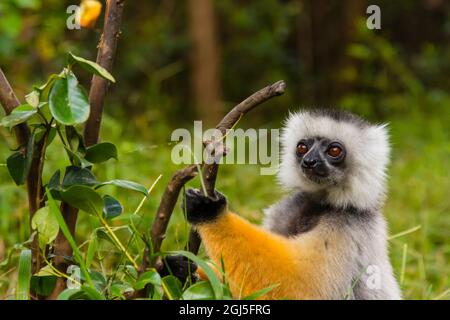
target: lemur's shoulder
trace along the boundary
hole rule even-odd
[[[309,231],[317,225],[322,215],[323,211],[320,207],[313,203],[305,193],[297,192],[286,196],[278,202],[265,209],[265,217],[263,225],[266,229],[281,235],[288,236],[294,236]]]

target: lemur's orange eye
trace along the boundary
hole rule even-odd
[[[336,146],[333,146],[328,149],[328,154],[332,157],[336,158],[340,156],[342,153],[342,149],[340,147]]]
[[[308,147],[303,143],[299,143],[297,146],[297,147],[296,151],[298,155],[303,155],[307,153],[308,149]]]

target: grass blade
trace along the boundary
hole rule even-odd
[[[87,268],[83,259],[80,251],[68,228],[62,215],[56,203],[48,189],[46,189],[46,192],[48,199],[50,210],[55,216],[61,229],[61,230],[68,241],[73,251],[74,256],[77,262],[79,263],[81,271],[82,271],[89,285],[93,287],[93,284]]]
[[[16,300],[29,300],[30,296],[29,293],[30,289],[31,271],[31,261],[32,263],[31,254],[31,250],[27,249],[21,251],[19,262],[18,279],[16,293]]]

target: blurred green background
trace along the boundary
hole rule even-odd
[[[392,239],[390,244],[392,261],[406,299],[448,299],[450,295],[450,196],[449,162],[450,152],[449,132],[450,114],[450,2],[442,0],[384,1],[243,0],[135,1],[128,0],[125,4],[123,25],[113,72],[118,83],[111,86],[107,96],[101,138],[116,143],[119,150],[119,161],[95,167],[95,174],[101,179],[126,178],[150,186],[159,175],[163,176],[140,211],[139,230],[147,232],[165,186],[176,167],[170,160],[170,133],[177,128],[192,128],[195,118],[212,125],[237,103],[259,88],[283,78],[287,84],[286,94],[263,105],[239,122],[239,128],[278,128],[289,111],[312,106],[338,107],[356,112],[372,121],[389,123],[393,150],[389,184],[389,196],[385,209],[392,236],[415,227],[413,232]],[[50,73],[59,72],[64,65],[68,51],[95,61],[97,43],[101,31],[102,17],[93,29],[71,30],[66,29],[67,7],[80,1],[44,0],[1,0],[0,5],[0,65],[22,102],[34,84],[42,84]],[[261,221],[263,208],[283,196],[274,176],[260,176],[258,165],[227,165],[220,168],[217,188],[229,196],[232,208],[255,223]],[[29,236],[25,187],[15,187],[4,164],[15,144],[10,132],[1,127],[0,164],[0,262],[16,243],[25,242]],[[186,240],[187,229],[181,210],[176,208],[164,248],[182,249]],[[125,224],[142,199],[137,193],[118,191],[112,187],[108,190],[122,202],[126,212],[113,223],[117,226]],[[54,142],[49,148],[44,183],[56,169],[65,167],[68,161]],[[81,245],[96,226],[96,221],[81,213],[77,229],[77,240]],[[378,4],[381,9],[381,30],[369,30],[366,26],[368,4]],[[7,297],[15,279],[15,270],[0,271],[0,297]],[[80,70],[75,70],[84,87],[89,87],[90,75]],[[115,252],[105,244],[103,249],[105,257],[114,258]],[[123,238],[129,237],[126,232],[118,231]],[[198,186],[200,181],[194,180],[189,185]]]

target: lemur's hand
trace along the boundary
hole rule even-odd
[[[186,199],[183,198],[182,206],[183,210],[186,210],[188,221],[192,224],[196,224],[211,221],[217,218],[221,213],[225,211],[227,203],[226,197],[216,190],[214,198],[206,196],[200,190],[196,189],[188,189],[186,192]]]
[[[190,276],[193,283],[197,281],[197,277],[195,273],[197,269],[197,265],[192,261],[185,257],[181,255],[173,255],[171,256],[166,256],[163,261],[157,264],[156,268],[159,274],[163,277],[168,275],[172,275],[177,278],[184,284]]]

